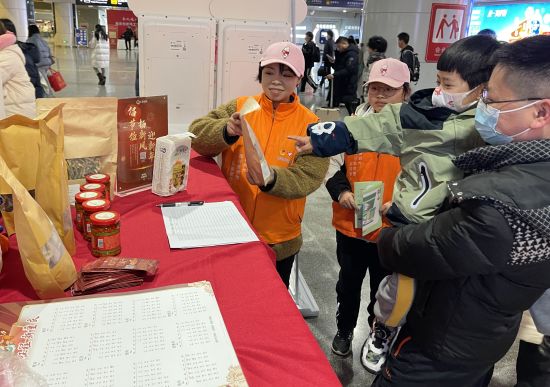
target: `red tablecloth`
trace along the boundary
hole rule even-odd
[[[141,286],[126,290],[136,290],[206,280],[211,281],[223,317],[236,352],[249,384],[253,386],[261,385],[300,386],[311,385],[320,386],[340,384],[330,365],[274,269],[274,254],[266,245],[260,242],[236,245],[184,250],[170,250],[160,210],[154,205],[165,201],[181,201],[198,200],[213,201],[232,200],[242,212],[237,198],[211,158],[193,157],[191,163],[188,190],[184,193],[168,198],[157,197],[149,191],[114,200],[112,208],[122,214],[121,229],[122,256],[160,259],[159,271],[152,281]],[[4,267],[0,276],[0,303],[38,299],[25,277],[15,241],[13,236],[10,251],[4,258]],[[77,231],[77,252],[74,258],[77,268],[93,259],[86,243]]]

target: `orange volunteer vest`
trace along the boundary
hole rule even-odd
[[[350,155],[345,155],[346,176],[353,190],[355,182],[368,181],[382,181],[384,185],[383,200],[383,204],[392,200],[393,188],[395,180],[400,171],[400,167],[399,158],[394,156],[372,152],[367,152]],[[366,236],[362,237],[362,230],[354,226],[355,212],[356,211],[344,208],[338,202],[333,202],[333,219],[332,223],[336,230],[349,237],[364,239],[375,242],[381,229],[376,230]],[[383,223],[382,228],[392,226],[383,216]]]
[[[231,186],[238,196],[247,216],[264,241],[270,244],[276,244],[296,238],[301,234],[301,226],[305,205],[305,198],[295,199],[286,199],[263,192],[256,186],[249,183],[246,177],[246,164],[243,139],[241,138],[222,153],[222,171]],[[300,103],[297,95],[293,94],[293,102],[287,103],[281,103],[275,111],[271,102],[263,93],[254,97],[262,108],[247,115],[246,120],[254,131],[265,155],[267,163],[273,167],[287,168],[293,165],[297,156],[294,141],[287,139],[289,135],[305,136],[307,131],[307,125],[318,121],[317,117]],[[239,97],[237,101],[237,111],[241,108],[248,97]]]

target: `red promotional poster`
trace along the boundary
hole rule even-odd
[[[434,3],[432,6],[430,21],[429,25],[425,59],[427,63],[437,62],[439,58],[448,46],[465,36],[466,16],[467,5],[456,4]]]
[[[156,138],[168,135],[168,113],[167,96],[157,96],[136,98],[119,99],[117,116],[118,126],[118,146],[117,179],[116,185],[117,195],[121,196],[148,188],[152,182],[155,154]]]
[[[129,26],[136,36],[138,32],[138,19],[132,11],[128,10],[107,10],[107,20],[109,35],[110,48],[117,49],[118,40],[122,38],[122,35]]]

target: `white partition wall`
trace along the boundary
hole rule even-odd
[[[168,95],[169,113],[169,120],[171,131],[186,129],[192,120],[205,114],[213,108],[214,94],[214,69],[216,22],[212,19],[150,16],[140,17],[139,28],[140,54],[140,94],[144,96]]]
[[[425,63],[425,56],[432,3],[463,4],[468,4],[469,0],[365,0],[365,10],[366,16],[364,22],[363,39],[364,43],[373,35],[382,35],[388,42],[388,48],[386,54],[389,57],[399,58],[399,49],[397,45],[397,33],[406,32],[410,35],[410,44],[418,54],[421,66],[420,79],[417,85],[413,85],[415,91],[424,88],[435,87],[436,63]]]
[[[218,58],[217,81],[217,105],[243,95],[254,95],[259,93],[261,89],[256,77],[258,73],[258,65],[264,51],[271,43],[290,40],[290,27],[288,23],[268,22],[251,22],[235,20],[220,20],[218,27]]]
[[[168,95],[170,130],[185,130],[193,119],[205,115],[217,104],[241,94],[254,94],[259,91],[255,78],[261,50],[275,40],[289,41],[293,15],[297,23],[305,19],[307,8],[305,0],[283,0],[279,1],[265,0],[212,0],[206,1],[184,0],[164,0],[160,3],[149,0],[128,0],[129,8],[139,17],[139,55],[140,95]],[[216,33],[216,27],[219,22],[219,38]],[[249,76],[244,73],[254,70]]]

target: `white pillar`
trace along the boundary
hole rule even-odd
[[[54,3],[55,11],[55,23],[56,33],[54,42],[56,46],[75,46],[74,37],[74,33],[75,29],[73,15],[73,6],[70,0],[66,1],[57,1]]]
[[[399,58],[399,49],[397,45],[397,34],[404,31],[410,35],[410,44],[418,54],[420,65],[420,79],[417,85],[413,85],[415,90],[431,87],[435,87],[436,63],[425,63],[425,56],[432,3],[469,4],[468,0],[385,0],[365,0],[364,7],[366,14],[363,25],[363,41],[367,42],[370,36],[379,35],[388,40],[387,57]]]
[[[26,0],[0,0],[0,18],[6,18],[11,20],[14,24],[17,30],[18,40],[23,41],[27,41],[28,31],[28,26],[27,11]]]

